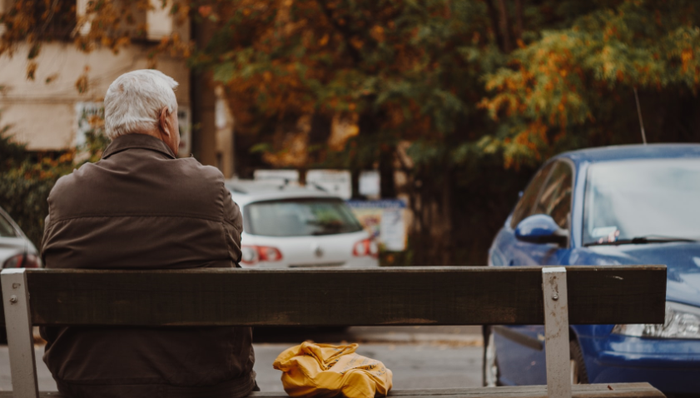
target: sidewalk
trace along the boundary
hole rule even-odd
[[[451,346],[468,346],[481,347],[483,344],[480,326],[402,326],[398,327],[354,327],[349,329],[347,333],[347,341],[370,343],[384,343],[407,344],[427,343],[434,344],[447,344]]]
[[[326,328],[313,329],[303,328],[274,328],[254,329],[254,343],[296,343],[307,340],[312,340],[319,343],[355,342],[369,344],[382,344],[386,343],[401,344],[448,344],[452,346],[473,346],[478,347],[482,346],[481,326],[374,326],[366,327],[351,327],[344,331],[329,332]]]

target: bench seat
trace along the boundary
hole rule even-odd
[[[415,398],[424,397],[457,398],[547,398],[547,385],[537,385],[535,386],[501,387],[457,388],[391,390],[387,397],[408,397]],[[615,397],[620,398],[665,397],[662,393],[647,383],[618,383],[612,384],[572,385],[572,398],[578,398]],[[260,392],[254,392],[249,397],[262,398],[290,398],[285,393]]]
[[[388,397],[410,397],[414,398],[423,397],[458,398],[475,398],[479,397],[488,398],[547,398],[547,386],[542,384],[537,386],[503,387],[489,388],[485,387],[477,388],[416,389],[398,390],[391,390]],[[624,398],[664,397],[664,395],[647,383],[618,383],[614,384],[572,385],[572,397],[577,398],[594,398],[603,396],[607,397]],[[289,398],[286,394],[278,392],[254,392],[249,397],[256,398]],[[65,398],[65,396],[57,392],[40,392],[40,398]],[[0,392],[0,398],[14,398],[13,392],[9,391],[5,392]]]

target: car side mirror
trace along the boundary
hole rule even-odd
[[[543,244],[550,243],[554,243],[564,248],[568,243],[568,232],[560,228],[552,218],[551,216],[543,214],[536,214],[528,217],[522,220],[517,226],[515,230],[515,236],[517,239],[525,242]]]

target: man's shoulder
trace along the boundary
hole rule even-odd
[[[193,157],[181,158],[174,161],[179,165],[171,170],[172,172],[171,177],[179,181],[179,185],[183,188],[187,187],[190,189],[201,190],[201,193],[207,192],[219,192],[224,188],[224,183],[225,179],[221,171],[215,167],[207,165],[203,165]]]
[[[223,174],[215,167],[203,165],[194,158],[169,159],[164,162],[150,162],[137,165],[116,162],[111,158],[105,161],[83,165],[69,174],[60,178],[51,191],[49,201],[55,208],[70,212],[84,213],[89,208],[92,212],[113,211],[113,209],[102,209],[105,203],[120,204],[113,208],[129,208],[124,203],[140,197],[140,204],[131,206],[143,207],[151,202],[158,203],[158,207],[162,210],[164,201],[181,204],[183,208],[195,208],[210,207],[204,202],[211,201],[220,201],[226,191]]]
[[[203,177],[208,178],[222,179],[220,180],[223,181],[224,177],[220,170],[213,166],[205,165],[201,164],[198,160],[193,157],[189,157],[185,158],[180,158],[175,161],[181,166],[179,167],[187,169],[191,172],[198,173]]]
[[[52,195],[72,190],[86,174],[90,174],[95,165],[96,164],[90,163],[85,163],[78,168],[73,170],[72,172],[59,178],[54,185],[51,191]]]

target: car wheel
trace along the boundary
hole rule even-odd
[[[483,354],[482,381],[482,385],[486,387],[494,387],[500,385],[499,381],[500,373],[496,356],[496,351],[494,339],[494,335],[490,326],[483,326],[482,332],[484,344]]]
[[[571,380],[572,384],[588,384],[588,378],[583,357],[583,354],[579,345],[574,339],[570,343],[570,353],[571,375]]]

